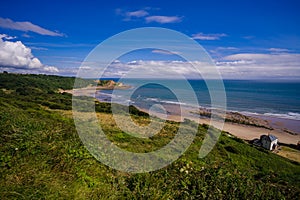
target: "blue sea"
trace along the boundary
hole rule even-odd
[[[227,106],[227,111],[235,111],[246,114],[253,115],[259,115],[278,118],[294,120],[300,121],[300,81],[288,81],[266,80],[225,80],[223,81],[226,94]],[[211,100],[206,82],[203,80],[179,80],[155,80],[128,79],[120,81],[133,87],[128,90],[115,90],[114,92],[110,90],[102,91],[97,94],[98,99],[105,101],[109,101],[113,98],[115,102],[127,105],[130,104],[141,106],[148,107],[155,103],[165,103],[178,104],[190,106],[199,106],[208,108],[212,108]],[[196,95],[198,102],[192,101],[190,97],[191,91]],[[190,86],[190,88],[184,86],[187,82]],[[184,97],[178,100],[177,96]],[[216,103],[213,107],[219,107]],[[218,90],[217,86],[215,89]]]

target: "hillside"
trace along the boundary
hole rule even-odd
[[[206,124],[199,126],[197,136],[193,143],[183,156],[172,164],[155,172],[138,174],[132,174],[116,171],[104,165],[91,156],[82,144],[76,132],[72,116],[72,95],[67,93],[58,93],[58,89],[69,90],[73,88],[74,78],[42,75],[25,75],[0,73],[0,199],[297,199],[300,194],[300,164],[281,157],[270,152],[250,145],[242,140],[223,133],[214,149],[203,159],[198,158],[198,153],[207,128]],[[107,137],[122,148],[136,152],[147,152],[165,145],[174,137],[173,133],[178,129],[178,123],[169,121],[165,125],[162,132],[150,139],[139,139],[129,136],[118,129],[112,118],[109,104],[96,102],[96,110],[101,124],[107,132]],[[139,123],[147,123],[148,115],[130,106],[132,117]],[[82,88],[94,83],[90,80],[82,80]],[[184,125],[186,129],[197,124],[187,120]],[[119,110],[126,109],[123,105]],[[89,97],[83,97],[83,101]]]

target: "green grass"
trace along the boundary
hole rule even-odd
[[[71,114],[71,95],[54,93],[60,86],[55,86],[47,91],[40,87],[33,88],[39,94],[33,94],[24,95],[17,92],[17,88],[22,86],[23,78],[32,82],[31,86],[35,85],[35,81],[40,82],[49,77],[41,75],[33,78],[29,75],[15,75],[9,74],[10,78],[5,77],[9,85],[3,81],[4,74],[0,74],[0,85],[4,90],[0,90],[0,199],[297,199],[300,194],[300,165],[270,152],[250,145],[242,140],[222,134],[215,148],[203,159],[198,158],[198,153],[208,126],[199,126],[197,135],[194,141],[187,151],[177,161],[166,167],[154,172],[138,174],[131,174],[117,171],[104,165],[91,156],[82,144],[77,134]],[[107,133],[107,137],[121,147],[129,151],[146,152],[159,148],[170,141],[177,129],[178,123],[168,121],[160,133],[150,139],[138,139],[122,132],[111,119],[110,104],[97,103],[96,109],[101,117],[100,123]],[[147,124],[147,115],[132,108],[134,121]],[[69,78],[55,77],[55,79],[60,79],[60,83],[69,81]],[[195,126],[193,122],[187,121],[184,127]],[[18,82],[9,81],[11,77],[18,78]],[[119,109],[125,109],[121,105]]]

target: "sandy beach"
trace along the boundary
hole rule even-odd
[[[57,92],[61,93],[65,93],[63,92],[69,93],[76,96],[90,96],[95,97],[95,92],[99,90],[114,90],[112,89],[119,90],[125,90],[131,88],[131,86],[125,85],[108,85],[104,86],[89,86],[84,88],[80,88],[71,90],[63,90],[61,89]]]
[[[261,135],[266,134],[270,134],[275,135],[278,139],[280,143],[291,144],[296,144],[300,141],[300,137],[299,133],[295,133],[291,134],[286,127],[282,126],[272,126],[272,122],[267,121],[265,118],[261,118],[252,116],[247,116],[257,121],[262,121],[265,126],[265,121],[269,122],[270,126],[273,130],[268,129],[263,127],[259,127],[241,124],[229,122],[225,122],[223,127],[223,131],[225,131],[235,136],[245,140],[252,140],[256,138],[260,138]],[[173,121],[182,121],[186,118],[194,121],[200,124],[210,124],[210,119],[206,118],[200,117],[194,114],[195,108],[187,107],[182,106],[182,112],[180,115],[180,106],[172,104],[165,104],[163,105],[167,113],[167,117],[165,114],[151,111],[151,114],[158,117]],[[149,112],[149,110],[138,107],[145,112]]]
[[[275,135],[278,139],[280,143],[291,144],[297,144],[300,139],[300,135],[299,130],[289,130],[285,124],[280,122],[280,119],[276,118],[274,119],[261,116],[246,116],[251,122],[261,125],[261,127],[230,122],[224,122],[223,130],[235,136],[245,140],[252,140],[256,138],[260,138],[261,135],[266,134],[270,134]],[[134,105],[141,110],[157,117],[158,117],[173,121],[182,121],[186,118],[194,121],[200,124],[210,124],[210,119],[196,114],[194,114],[198,112],[197,108],[185,106],[180,107],[180,105],[176,104],[170,104],[164,103],[163,106],[166,112],[166,113],[154,111],[139,105]],[[84,88],[71,90],[59,90],[60,93],[66,92],[76,96],[90,96],[95,97],[95,90],[106,90],[111,88],[100,86],[97,87],[93,86]],[[239,113],[234,113],[228,112],[226,118],[233,118],[237,116],[245,116]],[[131,86],[117,86],[113,89],[127,89]],[[287,119],[283,119],[284,122],[291,122]],[[292,123],[294,124],[299,122],[297,121]]]

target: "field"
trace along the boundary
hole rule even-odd
[[[227,133],[223,133],[214,149],[203,159],[198,158],[198,153],[207,129],[206,125],[199,125],[196,138],[186,152],[176,161],[170,165],[157,171],[147,173],[133,174],[121,172],[110,168],[99,162],[86,150],[77,134],[72,117],[72,96],[66,93],[60,94],[59,89],[70,90],[73,86],[74,78],[40,75],[25,75],[7,74],[1,73],[0,78],[0,199],[297,199],[300,194],[300,164],[249,144],[239,138],[229,137]],[[149,139],[138,139],[120,131],[113,121],[109,103],[97,103],[96,109],[101,125],[106,131],[108,138],[120,147],[129,151],[146,152],[157,149],[166,144],[173,138],[178,126],[177,122],[167,121],[161,133]],[[131,107],[132,116],[137,123],[147,123],[148,115]],[[184,125],[186,129],[197,124],[187,120]],[[88,80],[82,80],[82,88],[93,83]],[[126,109],[120,105],[120,109]]]

